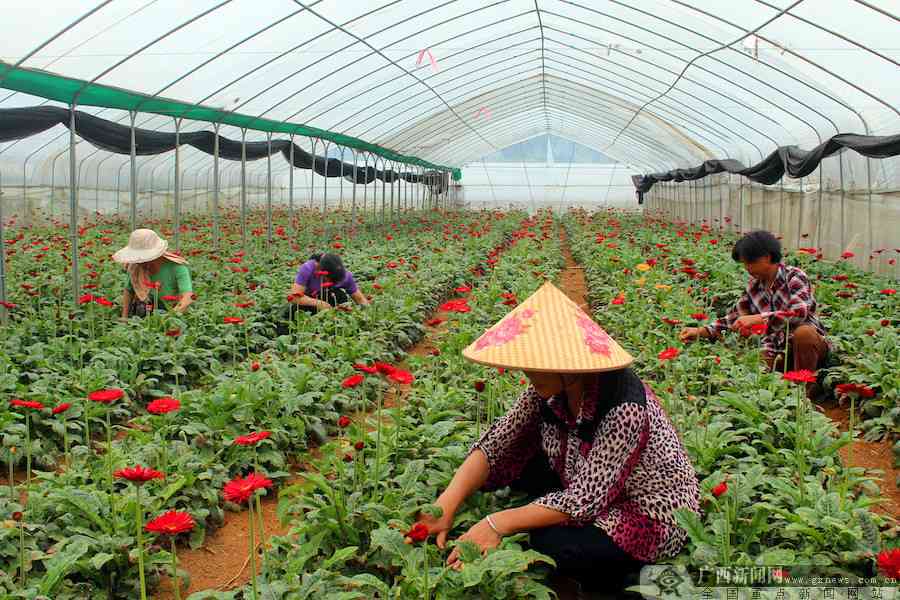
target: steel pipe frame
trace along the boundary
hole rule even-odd
[[[595,130],[598,137],[606,134],[603,130],[598,128],[597,118],[585,116],[583,118],[579,113],[571,109],[563,109],[558,109],[559,114],[573,121],[582,121],[582,128],[586,130]],[[514,120],[510,119],[509,121],[504,123],[496,122],[485,129],[493,131],[498,124],[503,126],[506,130],[513,131],[517,131],[521,130],[522,118]],[[620,152],[620,156],[624,155],[629,163],[636,165],[648,166],[644,159],[636,158],[628,153]],[[655,169],[663,169],[666,165],[663,161],[665,157],[655,157],[659,162],[653,164]],[[548,103],[548,107],[553,111],[558,111],[555,104],[552,100]],[[477,142],[469,142],[461,145],[462,149],[465,150],[470,146]],[[636,140],[632,143],[637,146],[644,146],[646,142]],[[647,154],[651,156],[656,154],[655,150],[648,147]],[[498,136],[498,131],[493,133]]]
[[[4,202],[0,194],[0,324],[6,324],[8,316],[8,311],[6,307],[3,303],[7,302],[6,287],[6,269],[5,262],[6,250],[4,226]],[[0,181],[2,181],[2,172],[0,172]],[[0,192],[2,192],[2,185],[0,185]],[[23,205],[24,203],[24,195],[23,197]]]
[[[368,42],[367,38],[361,37],[339,25],[308,7],[298,0],[294,0],[295,3],[307,9],[309,12],[328,24],[339,29],[342,33],[355,39],[366,46],[375,53],[408,76],[417,81],[440,100],[446,107],[449,110],[458,117],[459,121],[463,123],[477,136],[482,137],[480,133],[459,115],[456,112],[455,108],[448,103],[433,87],[386,55],[379,49],[377,49]],[[492,145],[490,141],[483,138],[488,145]],[[428,10],[435,10],[435,7]]]
[[[473,146],[472,142],[461,143],[455,145],[456,153],[451,159],[455,161],[458,156],[467,148]],[[567,106],[559,106],[559,110],[567,118],[580,113],[576,110]],[[523,97],[520,95],[514,103],[504,105],[504,109],[512,110],[514,112],[521,109],[520,105]],[[633,137],[629,136],[631,143],[638,146],[649,147],[645,137]],[[590,120],[598,126],[607,122],[606,118],[601,118],[595,114],[590,116]],[[663,164],[670,164],[666,156],[662,160]],[[592,142],[584,141],[585,145],[592,146]],[[571,90],[566,90],[567,94],[576,93]],[[611,152],[610,155],[616,157],[617,152]],[[550,82],[551,87],[555,86],[557,82]],[[552,107],[557,107],[556,103],[552,103]],[[428,134],[419,132],[423,135],[427,137]],[[655,150],[651,154],[659,154]],[[601,106],[600,109],[605,109],[605,106]],[[532,90],[532,96],[536,92]],[[552,102],[548,102],[549,107]],[[561,134],[566,138],[566,134]],[[570,137],[578,137],[576,136],[567,136]],[[497,121],[496,117],[493,121]],[[507,143],[506,139],[503,143]],[[617,153],[621,156],[621,152]]]
[[[829,30],[826,30],[826,29],[819,26],[815,26],[818,27],[820,29],[822,29],[824,31],[828,31],[831,33],[834,33],[829,31]],[[135,55],[141,52],[142,50],[137,51],[139,52],[134,53],[134,55]],[[796,19],[796,15],[793,15],[791,16],[795,16]],[[622,4],[625,6],[628,6],[626,5]],[[632,8],[634,7],[630,7],[628,8]],[[427,30],[423,30],[421,31],[425,31]],[[197,18],[199,18],[198,16]],[[113,68],[115,68],[114,66]]]
[[[497,89],[496,86],[498,82],[492,82],[490,83],[481,85],[478,89],[477,87],[475,91],[486,88],[490,88],[492,90]],[[393,144],[401,143],[405,141],[402,137],[398,139],[393,139],[393,137],[390,141],[390,143],[395,143]],[[574,35],[567,32],[562,32],[562,31],[551,28],[547,28],[556,31],[560,31],[560,33],[564,33],[568,35]],[[555,42],[567,47],[572,47],[560,42],[556,42],[556,40],[552,40]],[[620,96],[613,96],[617,99],[621,100],[624,99]],[[370,131],[372,130],[370,129],[359,135],[364,135]],[[765,136],[765,134],[754,129],[754,131],[761,134],[761,135]],[[761,156],[762,156],[763,152],[757,147],[757,149]],[[586,73],[590,73],[590,72],[583,69],[578,69]],[[772,138],[767,138],[774,143],[776,141]],[[666,120],[661,117],[661,116],[657,115],[656,116],[662,120]],[[746,138],[744,138],[738,134],[735,134],[739,136],[737,137],[742,137],[742,139],[746,140]],[[423,101],[420,105],[423,104],[429,101],[425,100],[427,101]],[[415,119],[411,119],[407,121],[407,123],[412,121]],[[417,135],[419,131],[417,131],[412,135]],[[457,89],[460,87],[456,84],[455,89]],[[728,116],[732,116],[727,113],[722,112]],[[768,118],[766,115],[762,115],[763,117]],[[399,102],[398,104],[395,104],[395,106],[399,106]],[[382,123],[388,122],[386,121],[382,121]],[[402,123],[400,127],[404,127]],[[504,78],[509,80],[509,77]],[[658,82],[661,80],[657,80],[653,79]],[[564,54],[565,56],[569,56],[562,53],[559,54]],[[736,122],[740,123],[742,122],[738,121]],[[484,96],[479,96],[480,98]],[[561,62],[559,61],[554,61],[557,62]],[[455,82],[455,80],[452,82],[451,83]],[[502,90],[497,90],[500,91],[504,91]],[[573,37],[577,37],[579,36],[575,36]],[[478,58],[482,58],[484,57],[480,57]],[[566,63],[562,63],[560,64],[564,64]],[[731,99],[729,100],[733,100],[735,99]],[[618,66],[618,63],[614,63],[617,64]],[[578,60],[580,59],[575,59]]]
[[[493,93],[506,93],[515,92],[517,88],[511,87],[517,84],[523,84],[519,88],[529,88],[534,86],[529,85],[535,76],[531,76],[524,79],[513,79],[520,75],[530,73],[534,69],[509,74],[505,71],[498,71],[506,74],[502,79],[488,83],[483,83],[477,89],[489,88],[493,91],[479,96],[482,102],[489,99],[489,95]],[[411,128],[405,129],[401,137],[390,138],[386,143],[393,145],[400,145],[409,140],[423,137],[430,138],[438,136],[444,133],[443,123],[453,121],[452,117],[445,117],[439,122],[430,121],[425,129],[419,128]],[[512,80],[508,88],[497,88],[496,85],[505,80]],[[460,128],[447,128],[446,131],[460,131]],[[537,62],[536,58],[529,62]],[[503,108],[508,108],[505,104]]]

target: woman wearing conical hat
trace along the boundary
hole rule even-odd
[[[560,571],[587,586],[621,588],[624,574],[638,572],[641,566],[679,553],[687,534],[677,526],[673,513],[679,507],[699,512],[699,487],[695,471],[674,428],[651,390],[628,368],[634,359],[586,314],[553,285],[548,282],[463,351],[466,358],[485,365],[523,370],[531,383],[511,409],[481,436],[436,503],[444,510],[441,518],[421,517],[443,549],[458,509],[475,490],[492,490],[509,486],[533,496],[531,503],[485,516],[458,539],[477,543],[484,551],[496,547],[504,536],[529,531],[531,547],[554,558]],[[454,549],[447,563],[460,569],[459,553]]]
[[[163,310],[168,308],[179,313],[184,312],[193,301],[194,297],[190,273],[186,265],[187,261],[181,256],[168,251],[168,242],[160,237],[155,231],[148,229],[137,229],[131,233],[128,245],[115,253],[112,258],[119,263],[125,265],[128,277],[122,300],[122,317],[135,316],[145,316],[155,308]]]

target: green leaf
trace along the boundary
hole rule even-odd
[[[91,565],[94,569],[99,570],[103,567],[103,565],[114,558],[114,555],[105,552],[101,552],[91,557],[90,562]]]
[[[386,527],[381,527],[371,532],[371,544],[372,548],[380,548],[393,557],[404,557],[409,554],[411,550],[411,546],[404,543],[404,535],[397,530]]]
[[[79,538],[65,546],[65,548],[55,554],[46,564],[46,572],[41,581],[38,587],[41,594],[46,595],[52,594],[63,579],[76,565],[79,559],[88,551],[89,547],[88,543],[83,539]]]
[[[334,565],[338,565],[343,563],[351,557],[355,555],[358,549],[358,546],[350,546],[338,550],[329,558],[323,562],[322,568],[327,569],[331,569]]]
[[[705,543],[711,545],[715,544],[714,536],[704,528],[699,516],[694,512],[687,509],[677,509],[674,514],[675,518],[678,523],[688,534],[691,540],[695,544]]]

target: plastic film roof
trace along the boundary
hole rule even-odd
[[[127,108],[139,108],[137,126],[172,131],[175,122],[159,97],[196,107],[184,130],[210,129],[208,121],[224,121],[221,134],[240,139],[239,127],[248,127],[247,140],[265,140],[263,122],[273,124],[267,131],[327,131],[336,140],[352,138],[437,165],[456,167],[542,133],[569,138],[646,172],[690,166],[708,158],[734,158],[751,164],[786,143],[809,147],[836,133],[890,134],[900,132],[900,26],[897,0],[745,0],[727,3],[715,0],[501,0],[449,0],[444,2],[315,0],[116,0],[83,2],[6,0],[0,27],[2,62],[22,68],[41,69],[87,82],[77,97],[89,101],[93,84],[115,87],[152,97],[135,107],[98,100],[79,108],[113,121],[128,122]],[[67,135],[59,129],[0,147],[0,160],[44,164],[67,149]],[[22,91],[0,90],[0,108],[67,102],[64,96],[49,96],[39,87]],[[128,159],[92,150],[112,173]],[[184,169],[210,158],[185,152]],[[151,170],[170,159],[142,158]]]

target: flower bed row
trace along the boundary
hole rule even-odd
[[[681,325],[700,325],[724,313],[744,287],[746,275],[728,255],[734,239],[703,227],[691,228],[630,214],[574,213],[565,218],[574,255],[584,265],[591,302],[599,322],[636,357],[636,368],[645,380],[651,381],[681,435],[701,480],[706,509],[702,518],[680,515],[691,541],[675,562],[689,566],[696,573],[711,566],[808,564],[830,574],[873,575],[877,556],[890,541],[881,539],[880,530],[890,525],[887,517],[869,510],[877,501],[878,488],[860,470],[843,467],[837,450],[851,442],[850,433],[839,434],[832,422],[806,402],[802,387],[777,374],[765,372],[756,334],[732,335],[718,345],[698,343],[682,347],[677,340]],[[816,289],[827,329],[838,345],[837,360],[844,360],[851,344],[896,344],[896,301],[883,280],[854,271],[852,277],[857,283],[857,306],[836,305],[833,284],[826,274],[850,270],[843,264],[829,265],[792,254],[784,260],[801,264],[818,283]],[[843,382],[866,383],[880,397],[896,398],[892,380],[871,377],[885,370],[855,371],[845,365],[828,371],[830,380],[843,372]],[[872,332],[854,330],[847,321]],[[860,389],[843,389],[857,397]]]
[[[11,459],[24,455],[25,435],[36,434],[31,453],[51,463],[71,435],[70,462],[61,473],[39,473],[24,508],[15,494],[4,498],[0,509],[8,514],[24,513],[20,521],[10,521],[0,531],[3,571],[0,588],[27,598],[37,590],[51,589],[55,598],[83,597],[103,588],[113,597],[135,598],[139,582],[133,525],[136,506],[153,515],[172,508],[189,512],[195,522],[190,543],[199,545],[207,528],[223,521],[222,486],[233,476],[260,467],[276,482],[285,476],[288,457],[305,447],[309,432],[322,439],[341,411],[361,405],[366,398],[339,387],[348,356],[391,360],[421,334],[420,320],[483,259],[488,249],[499,244],[520,218],[510,217],[476,223],[464,214],[435,231],[431,220],[409,225],[408,240],[402,227],[394,234],[375,233],[379,242],[397,236],[390,257],[406,267],[389,268],[372,307],[346,314],[336,310],[303,318],[291,334],[267,340],[265,335],[274,324],[266,306],[277,306],[283,293],[279,288],[290,273],[266,275],[273,284],[257,285],[253,314],[245,313],[241,325],[219,325],[207,311],[231,311],[228,300],[211,301],[182,319],[190,333],[176,338],[164,335],[172,325],[156,318],[126,325],[100,325],[101,337],[86,336],[82,343],[96,343],[91,368],[103,374],[74,383],[52,369],[52,383],[28,385],[14,375],[12,392],[30,402],[71,400],[72,409],[57,415],[5,411],[4,441]],[[235,335],[233,340],[213,340],[212,348],[240,340],[235,362],[216,357],[211,371],[186,381],[199,387],[184,389],[185,379],[160,377],[152,389],[139,386],[148,377],[141,370],[108,372],[102,352],[111,339],[128,339],[119,329],[143,332],[148,355],[178,346],[179,357],[191,355],[204,337]],[[103,444],[101,457],[84,443],[84,422],[103,432],[109,416],[113,422],[143,414],[140,401],[147,390],[179,396],[178,411],[136,417],[122,440]],[[124,482],[110,477],[117,467],[136,464],[151,465],[168,474],[166,481],[148,483],[139,504],[132,494],[122,494]],[[126,389],[128,396],[105,406],[84,401],[83,390],[95,387]],[[158,567],[171,559],[170,552],[154,547],[146,566],[151,585],[156,581]],[[234,441],[250,430],[267,430],[270,434],[251,449]],[[386,261],[380,256],[365,263],[361,249],[356,264],[375,270]],[[20,537],[25,540],[27,584],[21,582]],[[250,329],[258,322],[259,339],[246,344],[247,333],[232,334],[240,328]],[[15,321],[13,328],[41,330],[28,319]],[[255,361],[243,352],[265,350]],[[85,406],[99,419],[83,419]],[[25,422],[25,415],[39,419],[38,427]],[[460,238],[449,244],[439,239],[446,235]],[[427,263],[412,259],[412,251],[426,258]],[[353,241],[369,251],[365,239]],[[48,346],[57,341],[47,334]]]

